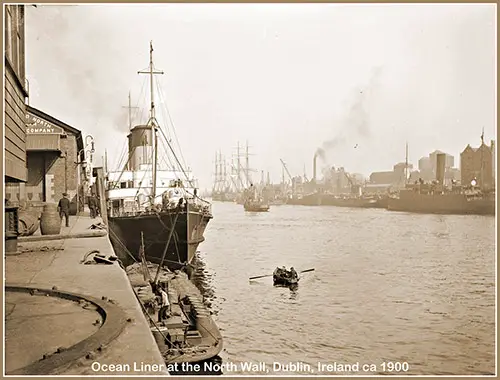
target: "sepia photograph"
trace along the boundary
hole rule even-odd
[[[4,39],[3,144],[4,198],[3,376],[90,377],[116,376],[233,377],[497,376],[496,138],[497,126],[497,3],[107,3],[3,3]]]

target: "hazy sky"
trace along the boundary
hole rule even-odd
[[[281,178],[281,157],[294,175],[302,174],[304,166],[311,177],[313,155],[318,148],[325,148],[327,164],[368,175],[373,171],[390,170],[395,163],[405,159],[405,141],[409,141],[409,160],[413,163],[437,148],[451,154],[459,166],[459,153],[469,144],[479,146],[482,127],[487,141],[496,137],[496,5],[436,4],[420,5],[312,4],[143,4],[139,5],[95,5],[26,7],[27,75],[30,84],[30,104],[94,137],[99,158],[108,150],[109,166],[116,165],[126,143],[128,91],[132,91],[132,104],[144,108],[135,117],[134,123],[145,123],[147,119],[146,76],[136,74],[149,64],[149,41],[153,40],[155,66],[166,73],[159,79],[184,157],[204,188],[212,187],[214,153],[219,149],[228,157],[235,152],[237,141],[250,143],[250,166],[258,170],[253,179],[260,179],[260,170],[269,171],[276,182]],[[158,111],[159,121],[164,124],[163,113]]]

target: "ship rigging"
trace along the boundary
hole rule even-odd
[[[210,203],[198,197],[196,182],[190,171],[185,170],[178,155],[173,148],[156,117],[154,90],[154,76],[164,73],[155,68],[153,61],[153,47],[151,42],[149,67],[137,73],[149,75],[150,93],[150,105],[148,121],[145,125],[136,125],[128,131],[128,158],[120,171],[108,172],[106,197],[108,202],[108,217],[111,242],[123,260],[127,260],[127,256],[138,257],[142,242],[141,232],[144,238],[145,255],[149,261],[166,263],[169,267],[177,269],[184,267],[192,261],[198,246],[204,239],[203,234],[208,222],[212,217]],[[162,145],[166,147],[174,165],[167,169],[160,167],[158,157],[159,149]],[[133,125],[129,119],[129,126]]]

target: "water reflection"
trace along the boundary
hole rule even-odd
[[[206,240],[200,247],[204,270],[199,274],[207,281],[202,290],[207,293],[215,319],[224,337],[224,349],[220,354],[224,363],[261,362],[269,363],[306,362],[315,367],[318,362],[363,363],[408,362],[411,368],[403,375],[430,375],[434,374],[477,375],[495,373],[495,218],[479,216],[445,216],[393,213],[382,210],[365,210],[318,207],[285,206],[273,207],[269,213],[255,214],[245,213],[239,205],[214,203],[214,219],[206,234]],[[301,275],[299,287],[294,289],[273,287],[270,277],[249,282],[249,277],[272,272],[274,268],[285,264],[299,269],[316,268],[314,272]],[[250,370],[243,369],[236,374],[258,375]],[[308,374],[298,370],[288,375]],[[382,373],[379,367],[369,375]],[[318,372],[314,374],[337,375]]]

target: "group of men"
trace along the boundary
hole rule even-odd
[[[62,197],[59,201],[58,205],[58,209],[61,220],[65,219],[65,223],[66,227],[70,227],[69,226],[70,201],[67,193],[62,193]],[[88,198],[88,204],[90,211],[90,218],[96,218],[100,213],[99,198],[92,194]]]
[[[296,271],[293,266],[290,269],[290,271],[286,270],[286,267],[284,266],[280,268],[278,267],[276,268],[273,274],[274,277],[278,277],[281,276],[286,277],[292,279],[297,279],[298,277],[298,275]]]

